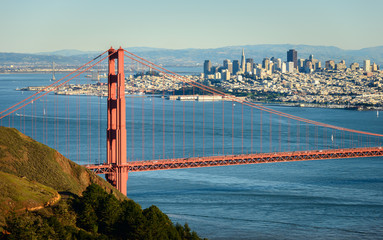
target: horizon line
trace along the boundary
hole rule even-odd
[[[380,45],[368,47],[364,47],[356,49],[343,49],[343,48],[332,45],[321,45],[299,44],[285,43],[271,44],[265,43],[267,44],[254,44],[234,45],[230,45],[214,47],[199,48],[197,47],[175,48],[158,47],[144,46],[135,46],[127,47],[129,46],[123,47],[127,49],[132,48],[145,48],[149,49],[168,50],[174,51],[181,50],[207,50],[211,49],[232,48],[242,48],[248,46],[248,47],[253,46],[277,46],[290,45],[291,47],[295,46],[299,47],[299,46],[322,47],[336,48],[345,51],[357,51],[370,48],[374,48],[383,47],[383,45]],[[0,51],[0,53],[12,53],[27,54],[31,54],[35,55],[62,51],[68,51],[91,52],[98,52],[98,50],[84,50],[68,48],[63,48],[65,49],[60,49],[44,51],[34,52],[24,52],[4,51]]]

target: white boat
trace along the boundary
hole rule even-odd
[[[379,116],[379,111],[377,111],[377,119]]]
[[[332,134],[331,137],[331,141],[334,142],[334,138]]]

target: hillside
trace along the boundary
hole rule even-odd
[[[1,191],[0,196],[0,227],[5,221],[5,217],[9,212],[14,211],[30,210],[39,209],[57,202],[61,198],[59,194],[55,190],[51,188],[34,181],[32,181],[24,177],[19,177],[8,173],[0,172],[0,187]]]
[[[91,183],[96,183],[103,187],[108,192],[114,192],[119,199],[127,198],[121,194],[103,179],[95,175],[85,168],[69,160],[55,150],[26,136],[15,129],[3,127],[0,127],[0,171],[21,177],[25,177],[30,180],[37,182],[52,188],[59,192],[67,192],[78,195],[82,193]]]
[[[95,175],[85,168],[74,163],[63,156],[57,151],[26,136],[15,129],[3,127],[0,127],[0,225],[4,220],[3,216],[11,210],[16,211],[23,209],[28,209],[46,205],[51,199],[58,195],[80,195],[90,184],[95,183],[99,185],[109,193],[113,193],[119,200],[128,199],[101,178]]]
[[[12,128],[0,127],[0,239],[181,239],[200,239],[196,233],[191,231],[186,223],[183,227],[179,224],[174,225],[168,217],[155,206],[144,209],[138,204],[124,196],[104,180],[83,167],[78,165],[67,159],[55,150],[40,143]]]

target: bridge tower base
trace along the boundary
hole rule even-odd
[[[121,48],[117,50],[110,48],[108,51],[109,56],[108,63],[108,88],[107,111],[107,163],[112,165],[115,171],[111,173],[106,174],[107,181],[117,188],[122,194],[127,195],[127,190],[128,170],[119,166],[126,164],[127,156],[126,124],[126,114],[125,91],[124,59],[124,50]],[[117,61],[117,67],[116,64],[116,59]]]

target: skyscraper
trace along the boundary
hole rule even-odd
[[[269,69],[269,65],[270,61],[269,58],[264,58],[262,62],[262,68],[268,70]]]
[[[371,67],[370,60],[364,60],[364,64],[363,68],[365,72],[371,72]]]
[[[205,60],[204,65],[204,74],[206,75],[210,74],[212,65],[210,60]]]
[[[242,72],[245,72],[246,70],[246,66],[245,57],[244,50],[243,48],[241,62],[241,66]]]
[[[251,73],[249,72],[253,73],[253,68],[254,62],[253,58],[247,58],[246,61],[246,67],[245,72],[247,73]]]
[[[227,59],[223,61],[223,68],[226,69],[231,73],[233,72],[233,65],[230,60]]]
[[[239,61],[237,60],[233,60],[233,65],[232,63],[233,67],[233,74],[237,74],[240,70],[240,68]]]
[[[294,72],[295,66],[294,68],[294,63],[290,61],[291,62],[287,62],[287,72],[292,73]]]
[[[294,68],[297,68],[298,64],[297,55],[297,51],[294,49],[289,49],[291,50],[287,51],[287,62],[293,62],[294,64]]]

